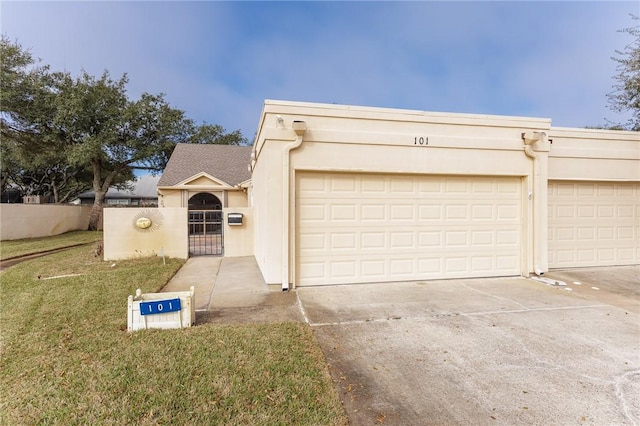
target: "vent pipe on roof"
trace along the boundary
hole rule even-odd
[[[282,200],[282,232],[283,236],[282,243],[282,257],[281,261],[282,267],[282,291],[288,291],[290,282],[290,270],[291,258],[290,251],[291,247],[290,238],[290,211],[292,192],[290,189],[291,173],[290,166],[290,153],[301,145],[307,128],[305,121],[293,121],[292,128],[296,135],[295,140],[285,146],[283,153],[283,180],[282,185],[283,189]]]

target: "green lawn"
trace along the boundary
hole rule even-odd
[[[126,298],[139,287],[145,292],[156,291],[180,268],[182,261],[168,258],[166,266],[156,257],[106,263],[94,257],[92,246],[83,246],[22,263],[0,273],[1,309],[0,386],[0,424],[116,424],[120,425],[183,424],[265,425],[272,424],[331,425],[349,424],[331,381],[324,358],[308,326],[297,323],[231,326],[203,324],[184,330],[153,330],[130,333],[126,331]]]
[[[4,241],[0,242],[0,259],[4,260],[15,257],[74,245],[101,241],[103,237],[103,233],[94,231],[74,231],[55,236],[29,239],[13,240]]]

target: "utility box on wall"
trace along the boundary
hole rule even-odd
[[[227,217],[228,221],[229,226],[241,226],[243,223],[243,214],[241,213],[228,213]]]

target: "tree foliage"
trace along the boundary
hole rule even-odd
[[[191,143],[208,144],[213,143],[227,145],[246,145],[248,142],[246,138],[237,130],[230,133],[227,133],[226,129],[219,125],[204,123],[197,128],[190,140]]]
[[[96,228],[106,193],[111,186],[121,187],[134,179],[134,170],[141,169],[156,173],[162,171],[177,143],[205,143],[242,144],[247,142],[239,131],[228,133],[221,126],[208,124],[197,125],[180,110],[171,107],[162,94],[143,93],[138,100],[130,100],[126,94],[127,74],[114,80],[106,70],[99,78],[83,72],[77,78],[66,72],[51,72],[48,66],[39,66],[30,53],[3,35],[0,41],[0,51],[2,62],[0,81],[0,177],[3,191],[10,182],[20,187],[25,193],[51,196],[57,202],[64,202],[91,188],[96,193],[90,228]]]
[[[613,87],[615,90],[608,95],[609,106],[615,113],[622,113],[631,112],[631,117],[627,123],[621,126],[630,130],[640,131],[640,26],[634,26],[621,30],[621,31],[631,36],[633,40],[621,50],[616,50],[616,55],[612,58],[617,64],[617,73],[614,77],[615,83]],[[639,16],[632,16],[633,21],[639,21]]]

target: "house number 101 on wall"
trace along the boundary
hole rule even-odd
[[[414,137],[414,145],[428,145],[428,137]]]

